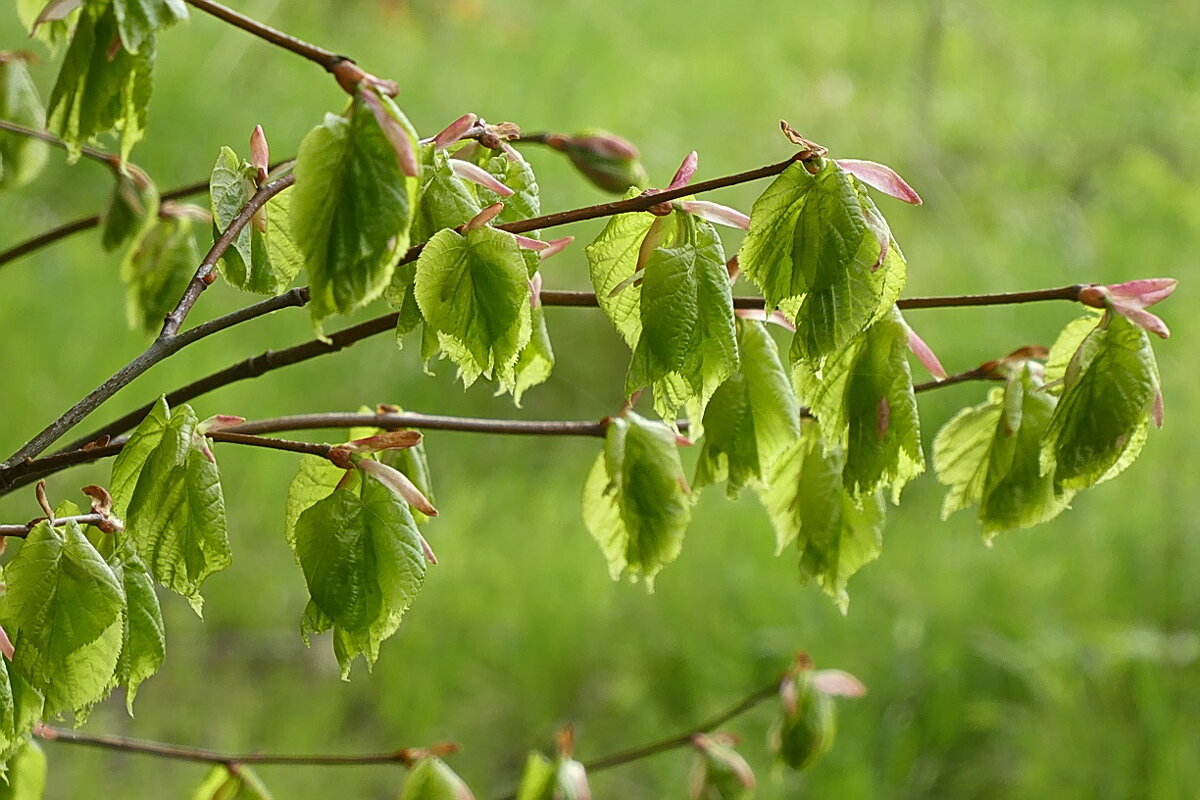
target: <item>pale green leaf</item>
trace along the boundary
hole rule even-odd
[[[120,157],[127,160],[134,145],[144,134],[146,114],[152,87],[152,68],[155,58],[154,36],[150,33],[139,44],[138,53],[119,46],[110,56],[110,47],[118,38],[119,23],[112,5],[92,2],[84,5],[49,100],[48,123],[50,129],[65,141],[71,161],[78,159],[83,144],[97,135],[115,130],[120,133]]]
[[[419,179],[404,176],[394,150],[373,114],[361,100],[354,101],[348,118],[330,114],[302,140],[295,167],[296,183],[291,200],[291,226],[309,273],[311,295],[310,308],[315,324],[335,313],[347,313],[378,297],[389,284],[397,257],[407,249]],[[416,150],[416,133],[390,99],[381,96],[380,101],[408,133]]]
[[[265,294],[279,294],[292,282],[303,262],[295,243],[289,213],[290,196],[293,190],[288,189],[274,196],[256,214],[253,220],[242,228],[219,262],[221,273],[229,283],[244,290]],[[243,161],[229,147],[223,147],[210,178],[210,194],[215,238],[225,231],[255,193],[255,168]]]
[[[1084,315],[1069,322],[1060,332],[1050,350],[1044,369],[1044,378],[1048,390],[1060,395],[1063,388],[1061,384],[1065,376],[1068,365],[1084,340],[1097,326],[1101,319],[1101,312],[1097,311]]]
[[[544,382],[551,376],[555,362],[555,358],[545,321],[543,305],[538,303],[531,308],[531,337],[520,352],[515,369],[515,383],[513,394],[515,404],[519,407],[524,393],[530,388]]]
[[[800,431],[799,409],[793,388],[781,362],[775,343],[763,323],[738,319],[737,323],[738,345],[741,356],[739,369],[722,384],[713,395],[703,415],[703,437],[696,469],[695,486],[702,487],[728,478],[727,493],[731,498],[736,496],[742,487],[756,482],[765,476],[798,436]]]
[[[189,15],[184,0],[111,0],[118,23],[118,27],[122,43],[127,50],[136,54],[144,42],[153,41],[153,33],[186,19]]]
[[[24,28],[30,31],[31,38],[35,38],[45,43],[52,53],[57,52],[59,45],[69,37],[77,11],[70,14],[66,19],[44,22],[34,29],[34,24],[50,0],[17,0],[17,13]]]
[[[117,579],[122,585],[126,600],[121,651],[114,677],[114,683],[127,686],[126,701],[128,712],[132,715],[133,704],[140,684],[157,672],[165,657],[165,630],[160,606],[154,587],[153,579],[143,561],[133,553],[121,557],[114,556],[109,562]]]
[[[1042,444],[1041,469],[1045,474],[1053,471],[1055,483],[1063,489],[1082,489],[1114,476],[1135,458],[1145,440],[1152,406],[1159,391],[1159,379],[1156,361],[1146,332],[1122,316],[1110,313],[1105,314],[1098,326],[1084,338],[1065,370],[1063,392]]]
[[[36,130],[45,128],[45,113],[37,90],[30,76],[26,59],[17,54],[9,54],[0,60],[0,118]],[[0,188],[11,188],[25,185],[36,177],[48,160],[48,145],[38,139],[0,130]]]
[[[800,569],[803,576],[816,582],[845,614],[848,605],[847,581],[863,566],[879,556],[885,508],[881,492],[856,495],[846,489],[842,473],[846,462],[840,447],[826,451],[817,423],[807,423],[801,436],[772,470],[765,487],[759,488],[759,496],[771,519],[779,552],[795,540],[800,553]]]
[[[139,175],[136,181],[129,175],[121,172],[116,175],[113,186],[101,215],[101,245],[105,251],[111,252],[133,239],[140,238],[159,220],[160,200],[158,192],[152,182]]]
[[[557,770],[554,762],[538,752],[532,751],[527,758],[525,764],[516,793],[515,800],[552,800],[556,785]]]
[[[943,518],[960,509],[977,503],[985,536],[1007,529],[1029,527],[1053,518],[1067,506],[1073,491],[1056,492],[1053,472],[1042,474],[1040,470],[1041,445],[1056,404],[1055,397],[1042,389],[1040,381],[1026,368],[1012,378],[1004,390],[993,390],[985,403],[963,410],[944,426],[934,439],[932,460],[938,479],[949,488],[942,509]]]
[[[0,659],[0,760],[11,758],[21,747],[34,726],[43,719],[44,697],[30,682],[11,666],[6,659]],[[6,631],[17,632],[16,622],[5,620]]]
[[[636,270],[639,249],[656,217],[643,211],[613,216],[597,238],[584,249],[588,260],[591,280],[600,306],[627,344],[632,348],[637,344],[641,331],[640,287],[628,285],[613,296],[613,291],[632,278]],[[627,193],[626,198],[637,196],[639,191],[634,189]]]
[[[640,295],[641,328],[626,380],[627,396],[646,386],[653,386],[655,410],[665,419],[674,419],[678,409],[693,400],[700,413],[717,387],[738,368],[738,354],[730,285],[720,238],[711,224],[685,212],[676,212],[660,221],[665,230],[662,242],[646,259]]]
[[[375,479],[363,478],[356,492],[340,487],[302,512],[295,524],[295,551],[303,570],[315,610],[325,617],[317,625],[305,625],[306,630],[319,631],[326,622],[334,627],[335,649],[344,677],[348,676],[352,660],[361,653],[371,665],[377,659],[380,643],[395,632],[404,613],[418,594],[425,576],[426,566],[419,535],[406,503]]]
[[[449,156],[446,151],[436,151],[426,146],[422,165],[420,193],[412,228],[413,241],[419,242],[426,241],[443,228],[454,228],[463,224],[480,212],[481,206],[474,187],[459,177],[451,168]],[[394,308],[400,304],[389,296],[389,302]]]
[[[272,800],[272,795],[265,785],[253,770],[242,764],[231,766],[221,764],[213,766],[203,781],[192,793],[191,800]]]
[[[853,493],[868,495],[881,485],[890,485],[895,502],[905,484],[924,470],[924,459],[921,445],[919,419],[908,360],[907,331],[895,307],[889,315],[879,320],[835,355],[827,359],[819,376],[806,371],[803,365],[797,365],[796,376],[802,402],[806,401],[828,439],[827,446],[842,446],[845,453],[844,485]]]
[[[469,789],[459,776],[439,758],[431,755],[420,760],[409,772],[398,800],[473,800],[473,796]]]
[[[175,306],[195,272],[200,260],[191,220],[185,217],[168,217],[157,221],[143,232],[126,253],[120,268],[120,274],[126,288],[127,317],[131,327],[140,328],[148,332],[156,331],[162,326],[164,318]]]
[[[36,525],[6,569],[5,615],[15,626],[15,651],[12,670],[28,680],[45,698],[45,712],[48,716],[73,710],[79,719],[110,690],[121,647],[124,592],[112,570],[88,540],[76,522],[69,521],[53,528],[46,522]],[[57,518],[79,513],[77,507],[65,502],[55,512]]]
[[[678,556],[691,514],[691,500],[673,434],[666,425],[649,421],[629,411],[625,416],[613,419],[607,429],[604,450],[593,465],[585,483],[583,498],[583,517],[588,530],[601,546],[614,580],[626,573],[634,580],[643,579],[652,591],[655,574]]]
[[[515,388],[514,370],[521,351],[531,336],[530,292],[527,272],[513,235],[485,226],[459,234],[452,230],[442,230],[427,243],[417,262],[414,294],[428,328],[436,332],[441,350],[459,369],[465,384],[470,385],[478,376],[496,377],[505,391]]]

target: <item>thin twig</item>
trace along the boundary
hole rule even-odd
[[[192,6],[221,20],[268,42],[316,63],[330,73],[340,63],[349,59],[266,25],[218,3],[207,0],[185,0]]]
[[[46,131],[31,128],[9,121],[0,119],[0,129],[18,135],[36,139],[66,151],[70,149],[67,143],[61,139]],[[84,157],[102,164],[114,171],[120,169],[120,156],[102,150],[87,146],[80,146],[80,152]]]
[[[205,749],[108,735],[91,735],[68,729],[41,725],[35,733],[44,741],[85,746],[177,760],[201,762],[230,766],[240,764],[278,764],[324,766],[346,766],[380,764],[398,764],[409,767],[426,748],[403,748],[388,752],[353,755],[290,755],[255,753],[227,753]]]
[[[323,443],[313,443],[259,436],[226,429],[205,434],[215,442],[229,443],[319,456],[327,459],[334,446]]]
[[[224,430],[248,434],[257,434],[287,431],[338,428],[373,427],[389,430],[404,428],[485,433],[504,435],[547,436],[603,436],[608,423],[604,420],[523,420],[476,418],[431,415],[409,412],[383,413],[349,413],[333,412],[285,416],[242,424]]]
[[[58,526],[68,522],[74,522],[80,525],[101,525],[110,522],[112,518],[98,513],[83,514],[60,517],[54,518],[54,525]],[[47,517],[41,517],[24,524],[0,524],[0,537],[10,537],[24,538],[40,523],[47,521]]]
[[[619,766],[665,752],[691,745],[694,736],[711,732],[753,709],[768,699],[777,694],[781,679],[777,678],[766,685],[757,689],[726,710],[688,730],[650,742],[582,762],[586,771],[596,772]],[[516,792],[512,792],[495,798],[495,800],[515,800]]]

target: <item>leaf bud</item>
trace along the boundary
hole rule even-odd
[[[616,194],[624,193],[631,186],[644,187],[649,179],[640,161],[640,155],[636,147],[626,139],[605,131],[593,130],[573,136],[552,134],[545,137],[545,144],[564,153],[580,173],[600,189]]]

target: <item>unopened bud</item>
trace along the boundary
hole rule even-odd
[[[250,139],[251,164],[256,170],[256,180],[260,186],[267,181],[269,164],[269,146],[262,125],[256,125]]]
[[[751,797],[756,783],[752,769],[743,757],[732,748],[736,741],[731,735],[718,733],[710,735],[698,734],[692,737],[692,743],[697,752],[697,758],[693,767],[691,790],[692,800],[744,800]]]
[[[374,478],[391,490],[394,494],[427,516],[433,517],[438,515],[438,511],[405,474],[392,467],[370,458],[363,458],[356,464],[361,471]]]
[[[599,189],[616,194],[624,193],[631,186],[644,187],[649,179],[640,161],[640,155],[636,147],[626,139],[604,131],[588,131],[575,136],[553,135],[546,137],[546,144],[566,154],[574,166]]]
[[[463,226],[464,231],[481,228],[488,224],[504,210],[504,203],[498,202],[483,209]]]
[[[477,116],[471,112],[463,115],[451,123],[433,138],[432,143],[435,150],[441,150],[446,148],[458,141],[474,126],[477,120]]]
[[[406,780],[400,797],[404,800],[474,800],[474,796],[463,780],[447,765],[440,758],[431,755],[418,761],[412,768]]]

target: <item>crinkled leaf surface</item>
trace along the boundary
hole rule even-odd
[[[194,443],[196,416],[188,404],[172,410],[161,399],[138,427],[115,462],[111,482],[115,511],[126,520],[126,532],[157,582],[187,598],[199,613],[203,601],[198,590],[207,577],[232,563],[218,466]]]
[[[627,344],[632,348],[636,345],[641,333],[641,287],[629,285],[614,296],[614,290],[633,276],[636,270],[639,250],[646,235],[656,218],[649,213],[636,212],[617,215],[611,218],[598,236],[585,250],[589,265],[591,280],[600,306]],[[639,191],[635,189],[626,194],[626,198],[637,196]]]
[[[626,394],[631,395],[643,387],[653,386],[655,409],[664,419],[674,419],[678,409],[693,399],[701,412],[716,388],[738,368],[738,354],[730,285],[720,240],[712,225],[685,212],[675,212],[662,223],[674,229],[647,258],[640,294],[641,327],[626,380]]]
[[[1041,383],[1027,367],[1012,378],[1005,389],[993,389],[985,403],[963,410],[944,425],[934,440],[932,462],[939,481],[948,487],[942,510],[943,519],[962,508],[977,504],[985,535],[1012,528],[1029,527],[1052,518],[1065,508],[1073,492],[1055,492],[1053,472],[1042,474],[1040,470],[1040,453],[1043,439],[1056,404],[1056,397],[1041,389]]]
[[[120,134],[120,153],[122,160],[127,160],[133,147],[144,135],[147,109],[152,87],[152,69],[155,58],[154,34],[147,34],[140,42],[136,54],[125,47],[117,47],[110,58],[110,47],[118,37],[120,24],[112,3],[86,3],[79,17],[48,104],[48,127],[67,144],[69,156],[73,160],[79,157],[82,145],[95,136],[116,129]]]
[[[839,447],[828,451],[821,440],[820,430],[815,423],[805,423],[803,432],[771,472],[764,487],[758,489],[760,499],[772,520],[779,552],[795,540],[800,552],[800,571],[806,579],[814,580],[844,613],[848,606],[847,581],[863,566],[879,556],[885,508],[881,493],[855,494],[846,488],[843,477],[845,459]]]
[[[6,569],[5,616],[16,626],[15,651],[12,670],[29,681],[45,698],[45,712],[48,716],[73,710],[79,719],[110,690],[121,647],[124,593],[120,582],[74,520],[52,528],[47,522],[36,525]],[[65,503],[55,510],[56,518],[80,513],[73,504]]]
[[[1108,313],[1091,333],[1084,338],[1066,368],[1062,395],[1046,433],[1041,452],[1041,470],[1047,473],[1053,471],[1056,484],[1065,489],[1081,489],[1115,476],[1134,460],[1146,438],[1151,410],[1160,385],[1156,361],[1146,332],[1122,316]]]
[[[527,272],[513,235],[486,226],[460,233],[448,229],[440,231],[426,245],[417,261],[414,295],[429,328],[436,333],[441,351],[458,367],[466,386],[481,376],[497,378],[503,390],[515,389],[515,365],[531,334],[530,292]]]
[[[356,99],[348,118],[330,114],[302,140],[295,167],[296,182],[290,202],[291,226],[308,270],[311,293],[310,310],[316,323],[333,314],[350,312],[378,296],[389,284],[397,257],[407,249],[419,179],[403,176],[394,149],[368,107]],[[383,106],[408,132],[416,151],[416,133],[390,99],[382,97]]]
[[[306,633],[334,628],[335,649],[344,677],[348,676],[352,660],[361,653],[370,665],[377,659],[380,642],[392,635],[423,584],[426,566],[418,532],[407,504],[377,480],[362,477],[356,490],[338,488],[302,512],[296,521],[294,545],[317,615],[306,614]]]
[[[126,698],[127,708],[130,715],[139,685],[157,672],[165,657],[165,629],[160,606],[154,587],[154,582],[144,562],[135,554],[130,553],[123,556],[115,555],[108,560],[114,574],[123,587],[126,603],[123,625],[121,651],[114,677],[114,684],[127,686]]]
[[[596,460],[585,482],[583,498],[583,515],[585,524],[604,552],[613,579],[627,573],[633,579],[643,579],[652,590],[655,575],[678,556],[691,514],[691,499],[672,432],[667,426],[647,420],[631,412],[612,421],[607,430],[604,450]]]
[[[731,498],[736,496],[742,487],[760,481],[800,434],[799,408],[792,385],[780,359],[775,343],[762,322],[738,319],[737,323],[738,345],[741,356],[738,370],[725,381],[712,396],[703,415],[703,435],[694,483],[699,488],[727,479],[727,493]]]

